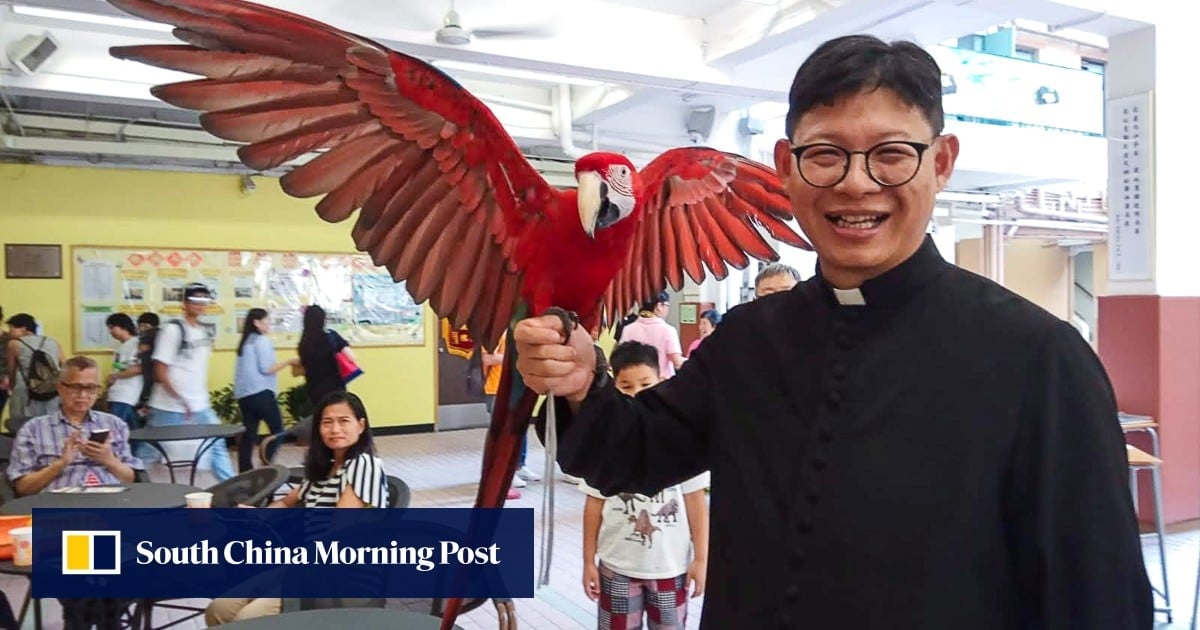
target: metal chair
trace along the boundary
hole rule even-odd
[[[308,610],[335,608],[384,608],[387,602],[387,598],[283,598],[280,612],[294,612]],[[405,482],[397,477],[387,475],[386,480],[388,491],[388,508],[404,508],[408,507],[411,497],[410,489]]]
[[[406,482],[389,474],[386,478],[388,489],[388,508],[408,508],[411,500],[411,492]]]
[[[14,500],[17,498],[15,488],[8,477],[6,472],[0,471],[0,505]]]
[[[32,419],[31,417],[21,417],[19,418],[10,416],[6,422],[5,425],[7,432],[10,436],[16,436],[22,426]]]
[[[232,508],[242,504],[262,507],[272,496],[276,489],[286,481],[289,470],[284,466],[272,465],[243,473],[206,489],[213,494],[212,508]],[[171,600],[141,600],[134,615],[135,622],[140,622],[145,630],[152,628],[152,616],[155,608],[187,611],[191,614],[158,627],[166,628],[202,615],[206,609],[181,604],[163,603]]]
[[[1127,444],[1128,469],[1131,481],[1131,487],[1136,489],[1136,478],[1138,473],[1143,470],[1150,470],[1152,477],[1152,485],[1154,504],[1156,536],[1158,540],[1161,566],[1161,576],[1162,582],[1161,589],[1152,586],[1153,591],[1163,599],[1163,607],[1154,609],[1158,612],[1166,613],[1168,624],[1172,622],[1173,616],[1168,583],[1168,574],[1166,560],[1164,523],[1161,493],[1161,465],[1163,460]],[[1137,495],[1133,496],[1136,509]]]

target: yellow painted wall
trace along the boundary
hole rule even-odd
[[[956,256],[955,260],[957,265],[979,275],[984,275],[984,265],[982,239],[964,239],[956,242]]]
[[[1072,288],[1069,256],[1066,247],[1048,246],[1041,240],[1016,238],[1006,241],[1004,258],[1005,265],[1004,278],[1006,287],[1040,306],[1061,319],[1070,321],[1070,299]]]
[[[1007,288],[1033,302],[1062,319],[1069,319],[1071,287],[1069,257],[1064,247],[1045,247],[1042,240],[1017,238],[1006,240],[1004,255],[1004,284]],[[965,239],[958,242],[956,247],[957,263],[964,268],[982,275],[983,271],[982,255],[983,239]]]
[[[1096,297],[1108,295],[1108,249],[1106,243],[1097,244],[1092,246],[1093,258],[1093,290]]]
[[[6,243],[63,244],[63,280],[0,280],[0,301],[6,316],[25,311],[35,316],[47,334],[63,342],[69,355],[73,328],[71,305],[72,267],[67,259],[72,244],[95,245],[333,252],[354,252],[349,223],[332,225],[319,220],[312,209],[315,200],[296,200],[283,194],[276,179],[259,177],[256,191],[242,194],[237,176],[0,164],[0,240]],[[355,348],[355,353],[365,373],[350,386],[367,403],[374,427],[434,423],[436,403],[435,348],[436,316],[426,309],[425,347]],[[210,371],[210,390],[231,383],[235,354],[231,351],[216,351]],[[280,376],[280,388],[290,387],[296,381],[285,371]],[[295,349],[277,348],[280,356],[292,356]],[[0,279],[4,262],[0,259]]]

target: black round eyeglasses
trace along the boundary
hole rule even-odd
[[[932,144],[912,141],[888,141],[876,145],[864,151],[853,151],[832,143],[817,143],[798,146],[791,149],[796,158],[797,168],[802,179],[813,187],[830,188],[842,182],[849,172],[854,155],[864,155],[867,174],[873,181],[884,187],[897,187],[908,183],[915,177],[921,166],[924,154]]]

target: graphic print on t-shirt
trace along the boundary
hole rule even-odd
[[[596,556],[611,570],[621,575],[641,579],[660,579],[675,578],[686,572],[692,557],[692,544],[689,517],[684,499],[689,493],[700,492],[709,484],[709,476],[707,472],[653,494],[627,493],[604,495],[584,482],[579,487],[589,496],[603,500],[603,514],[597,536]]]
[[[654,533],[662,531],[663,527],[674,527],[679,525],[679,512],[681,508],[680,491],[678,485],[661,491],[651,497],[634,493],[619,493],[615,498],[620,501],[619,506],[610,500],[611,510],[626,516],[630,526],[629,531],[624,540],[644,547],[653,548]],[[638,504],[647,504],[644,508]]]

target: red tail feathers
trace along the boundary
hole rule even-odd
[[[524,387],[523,383],[518,383],[516,389],[521,397],[514,404],[510,404],[513,391],[513,379],[516,375],[515,364],[515,352],[506,353],[504,369],[493,409],[491,421],[485,442],[481,478],[475,504],[475,508],[498,508],[503,506],[517,466],[521,443],[526,434],[538,395]],[[453,597],[446,600],[441,626],[441,630],[451,630],[463,605],[462,597]]]

